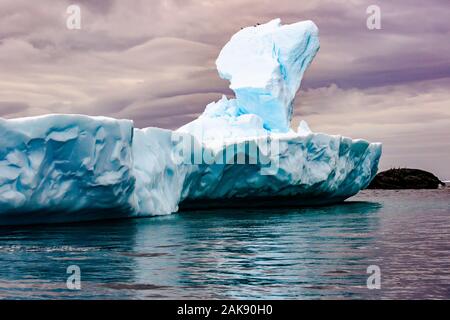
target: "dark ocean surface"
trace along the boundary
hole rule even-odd
[[[191,211],[160,217],[69,225],[0,228],[0,299],[46,298],[69,299],[201,299],[205,298],[256,299],[390,299],[433,299],[450,298],[450,188],[441,190],[404,190],[400,191],[366,190],[342,204],[317,208],[261,209],[236,209]],[[68,277],[67,268],[73,264],[80,268],[81,290],[68,290],[66,283]],[[379,266],[381,273],[381,289],[367,289],[368,266]]]

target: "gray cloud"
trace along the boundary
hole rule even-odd
[[[29,105],[25,103],[21,102],[7,101],[0,101],[0,116],[5,116],[12,115],[24,112],[25,111],[29,108]]]

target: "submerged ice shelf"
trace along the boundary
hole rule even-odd
[[[346,199],[368,185],[376,173],[381,152],[381,144],[312,132],[303,120],[296,132],[290,128],[294,99],[304,73],[319,49],[318,30],[312,21],[306,21],[284,26],[276,19],[266,24],[242,29],[223,48],[217,60],[218,75],[230,81],[230,88],[237,94],[234,99],[223,98],[208,105],[199,118],[174,131],[156,128],[136,129],[131,121],[78,115],[55,115],[7,120],[0,119],[0,225],[79,221],[121,217],[128,217],[170,214],[178,210],[179,205],[195,206],[205,202],[238,203],[257,204],[273,197],[281,197],[292,200],[301,205],[333,203]]]

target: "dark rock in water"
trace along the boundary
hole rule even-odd
[[[406,168],[402,169],[392,169],[379,173],[373,180],[367,189],[437,189],[441,186],[445,186],[445,184],[441,181],[433,174],[426,171],[421,170],[417,169],[409,169]]]

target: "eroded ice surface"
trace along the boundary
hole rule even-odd
[[[313,133],[306,135],[287,136],[278,138],[279,152],[268,156],[270,164],[265,165],[260,163],[243,165],[239,164],[213,164],[192,173],[187,179],[191,182],[185,200],[195,207],[196,200],[225,200],[231,202],[235,199],[251,199],[255,201],[278,197],[292,197],[298,205],[324,204],[341,201],[355,194],[368,185],[376,173],[381,152],[381,145],[368,142],[364,140],[354,140],[340,136],[333,136],[317,133]],[[249,153],[244,144],[255,143],[253,139],[243,142],[235,143],[233,153],[238,156]],[[268,169],[268,173],[262,175],[262,169]],[[228,148],[233,145],[227,144]]]
[[[58,222],[97,219],[103,217],[114,216],[113,209],[118,212],[131,210],[130,197],[134,189],[134,177],[132,173],[133,158],[131,151],[133,128],[132,122],[128,120],[118,120],[101,117],[92,117],[77,115],[49,115],[47,116],[8,120],[0,119],[0,224],[11,223]],[[89,210],[88,214],[80,215],[75,213]],[[101,210],[110,211],[102,216]]]
[[[134,175],[137,177],[135,191],[132,202],[135,204],[134,213],[139,216],[154,215],[163,215],[178,211],[178,205],[182,196],[183,188],[187,173],[195,169],[195,166],[176,162],[173,158],[173,144],[172,131],[158,128],[148,128],[144,129],[135,129],[134,140],[132,148],[134,157]]]

